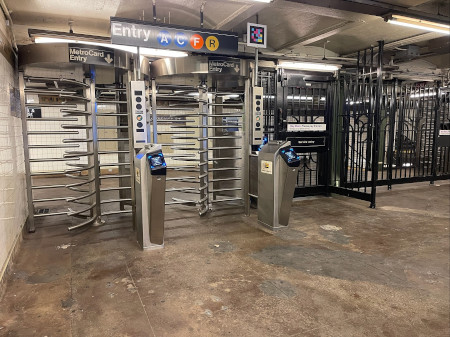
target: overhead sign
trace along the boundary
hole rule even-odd
[[[266,48],[267,46],[267,26],[265,25],[256,24],[252,23],[247,23],[247,46],[251,47],[260,48]]]
[[[212,73],[229,74],[239,75],[240,73],[240,59],[229,58],[219,57],[209,57],[208,62],[208,73]]]
[[[111,18],[111,43],[132,46],[181,51],[186,51],[212,54],[233,55],[237,55],[238,51],[238,35],[237,33],[178,26],[170,25],[155,25],[151,23],[119,18]]]
[[[69,44],[69,62],[76,63],[80,63],[100,65],[113,66],[114,64],[114,50],[109,48],[103,47],[94,46],[77,44]]]

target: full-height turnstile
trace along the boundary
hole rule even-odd
[[[169,59],[152,62],[150,75],[157,79],[152,81],[151,103],[153,116],[157,121],[157,143],[161,145],[168,165],[167,190],[166,205],[178,205],[197,206],[200,215],[206,214],[216,204],[242,205],[244,199],[246,179],[243,173],[245,164],[244,116],[245,96],[245,75],[246,67],[241,67],[242,72],[236,75],[216,76],[208,75],[208,59],[204,57],[193,57],[188,60]],[[198,72],[198,67],[207,69],[203,75]],[[183,69],[181,74],[177,69]]]

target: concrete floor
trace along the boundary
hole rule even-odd
[[[338,196],[303,199],[294,203],[289,228],[273,235],[256,228],[256,213],[246,219],[238,209],[221,210],[202,218],[185,208],[171,208],[166,214],[166,245],[163,250],[142,252],[137,248],[128,217],[108,217],[106,225],[75,233],[67,233],[66,224],[55,218],[41,224],[36,233],[26,235],[7,284],[6,295],[0,303],[0,336],[77,337],[102,336],[334,336],[406,336],[449,337],[449,250],[450,186],[447,180],[433,187],[426,183],[394,187],[392,192],[380,187],[376,210],[370,209],[367,202]]]

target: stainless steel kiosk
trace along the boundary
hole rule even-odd
[[[151,249],[162,248],[164,244],[164,226],[165,204],[166,174],[166,165],[160,145],[154,144],[145,144],[144,148],[139,151],[135,158],[135,184],[136,206],[135,226],[137,235],[137,240],[142,249]]]
[[[272,229],[278,229],[288,226],[291,207],[295,188],[298,169],[300,162],[300,157],[296,154],[289,141],[270,141],[264,145],[259,153],[258,164],[258,222]]]

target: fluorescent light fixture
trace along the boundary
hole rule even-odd
[[[88,41],[73,39],[53,37],[42,36],[38,36],[34,38],[34,43],[69,43],[82,44],[110,48],[124,51],[132,53],[137,54],[137,47],[112,44],[105,43],[99,42]],[[184,57],[188,56],[188,53],[181,51],[174,51],[170,50],[156,49],[140,47],[139,51],[141,56],[158,57]]]
[[[420,19],[412,18],[394,14],[387,18],[386,20],[388,23],[403,26],[420,29],[450,35],[450,25],[443,24]]]
[[[331,72],[339,70],[341,66],[339,65],[333,65],[320,63],[298,62],[283,62],[278,66],[284,69],[306,70],[317,71],[324,71]]]
[[[273,1],[274,0],[251,0],[255,2],[269,3]]]

